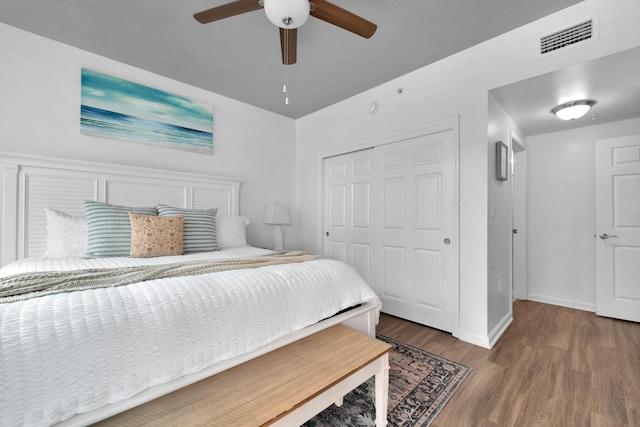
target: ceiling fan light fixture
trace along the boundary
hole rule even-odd
[[[308,19],[310,11],[310,4],[308,0],[264,0],[264,9],[269,21],[280,28],[289,29],[297,28],[303,25]]]
[[[586,114],[589,110],[597,101],[591,100],[578,100],[576,101],[572,101],[561,104],[555,107],[551,111],[552,113],[562,120],[574,120],[579,118]]]

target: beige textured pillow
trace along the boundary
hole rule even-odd
[[[130,257],[151,257],[175,255],[183,255],[183,229],[184,215],[179,215],[162,217],[158,216],[148,216],[129,212],[129,217],[131,224],[131,246]]]

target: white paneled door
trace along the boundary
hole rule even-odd
[[[325,255],[331,258],[341,260],[353,266],[367,283],[371,284],[373,277],[373,234],[372,211],[373,159],[373,149],[368,149],[325,159]]]
[[[454,255],[458,249],[453,230],[456,222],[454,180],[454,142],[452,129],[378,146],[374,148],[341,155],[325,159],[325,255],[352,264],[382,300],[383,312],[449,332],[453,331]]]
[[[384,312],[446,331],[452,331],[453,323],[452,313],[453,249],[456,245],[452,240],[453,213],[453,167],[452,152],[453,142],[452,131],[444,131],[377,147],[375,153],[375,268],[374,289],[382,300]]]
[[[596,141],[596,313],[604,316],[640,322],[640,135],[629,136]]]

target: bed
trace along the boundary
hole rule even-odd
[[[312,259],[306,254],[282,254],[245,245],[238,233],[238,200],[240,180],[100,164],[0,154],[2,177],[2,266],[0,278],[28,278],[31,272],[70,272],[77,275],[91,269],[110,276],[114,272],[190,266],[215,265],[216,269],[187,276],[154,276],[149,280],[99,287],[0,299],[0,425],[87,425],[183,387],[340,322],[373,336],[380,308],[379,299],[349,265],[330,259]],[[47,226],[50,210],[57,210],[77,219],[85,212],[84,200],[107,205],[137,201],[136,206],[165,204],[188,213],[216,209],[219,224],[233,224],[220,242],[221,250],[192,252],[185,255],[134,258],[127,256],[91,257],[52,251]],[[262,262],[285,256],[286,262]]]

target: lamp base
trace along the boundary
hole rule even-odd
[[[277,251],[281,251],[285,249],[283,245],[284,241],[284,232],[283,228],[279,225],[275,225],[273,232],[274,238],[274,246],[273,250]]]

